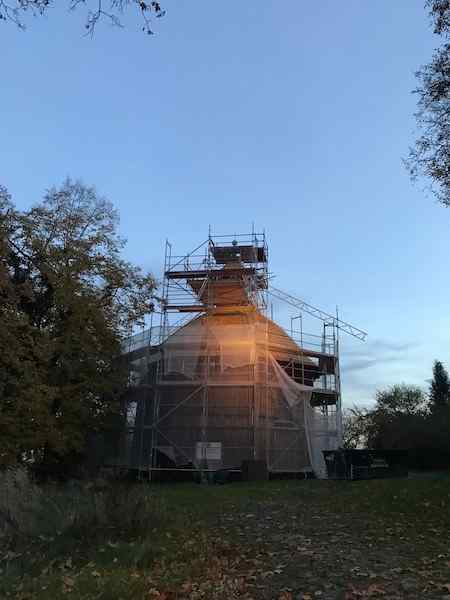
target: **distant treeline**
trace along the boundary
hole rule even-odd
[[[371,449],[409,449],[409,468],[421,468],[425,469],[450,467],[450,384],[448,372],[442,362],[436,360],[433,365],[433,371],[429,390],[425,391],[419,387],[405,384],[395,385],[385,390],[377,391],[375,399],[375,406],[371,409],[355,406],[344,413],[344,446],[348,448],[367,447]]]

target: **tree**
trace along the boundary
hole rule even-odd
[[[425,468],[444,467],[450,465],[450,404],[439,404],[439,410],[429,410],[431,404],[426,402],[426,395],[422,389],[416,386],[401,384],[376,392],[376,405],[371,410],[354,407],[344,420],[344,446],[350,448],[355,448],[362,441],[371,449],[409,449],[411,465],[417,468]],[[443,402],[445,389],[449,384],[447,373],[439,361],[435,361],[433,370],[434,377],[433,382],[440,382],[431,388],[436,391],[436,397]]]
[[[42,203],[24,212],[15,211],[5,191],[0,206],[0,230],[3,248],[0,276],[0,295],[7,301],[2,303],[0,338],[5,353],[1,352],[5,375],[0,380],[4,392],[0,398],[0,452],[5,463],[28,452],[47,461],[83,451],[87,433],[100,429],[111,416],[119,412],[119,401],[127,384],[127,374],[121,360],[121,343],[132,327],[153,310],[153,294],[155,283],[152,277],[121,258],[120,253],[125,243],[117,234],[118,217],[110,202],[99,197],[94,188],[67,180],[60,189],[54,188],[48,191]]]
[[[430,403],[430,408],[433,410],[448,406],[449,402],[450,388],[450,382],[448,373],[441,361],[435,360],[433,366],[433,378],[430,385],[429,397]]]
[[[407,415],[420,414],[424,412],[425,406],[425,395],[423,391],[420,387],[406,384],[399,384],[388,387],[386,390],[378,390],[375,397],[377,410],[389,416],[396,416],[400,414]]]
[[[366,409],[355,406],[343,411],[343,447],[347,449],[355,449],[366,443],[367,439],[367,433],[368,421],[370,417],[370,412]]]
[[[407,448],[415,445],[421,434],[426,413],[426,395],[420,387],[403,384],[392,386],[384,390],[376,391],[376,404],[373,410],[367,413],[365,421],[365,435],[368,447],[376,449],[383,448]]]
[[[37,333],[19,307],[19,295],[27,293],[24,285],[19,283],[13,284],[9,264],[10,255],[8,239],[12,232],[7,217],[13,209],[9,195],[5,188],[0,187],[0,409],[0,428],[2,433],[0,443],[0,465],[8,464],[20,460],[21,455],[31,452],[37,446],[40,435],[42,444],[47,430],[49,409],[52,399],[51,388],[45,384],[42,376],[46,358],[46,350]]]
[[[426,5],[429,9],[434,26],[434,32],[443,37],[444,43],[435,52],[430,63],[420,68],[416,75],[418,82],[418,87],[414,91],[418,96],[418,110],[415,116],[420,133],[414,147],[410,149],[409,156],[406,163],[413,180],[423,176],[429,180],[431,191],[444,206],[450,206],[450,39],[450,0],[427,0]]]
[[[72,11],[81,6],[87,10],[85,29],[92,35],[99,20],[105,19],[117,26],[121,26],[121,16],[127,8],[133,8],[139,14],[142,24],[142,30],[148,34],[153,34],[152,23],[152,17],[161,18],[165,13],[158,1],[128,0],[67,0],[67,8]],[[55,4],[55,0],[0,0],[0,20],[15,22],[20,28],[24,28],[24,17],[26,13],[30,13],[34,16],[44,15]]]

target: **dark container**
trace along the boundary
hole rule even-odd
[[[395,449],[389,450],[372,450],[364,449],[360,450],[352,449],[341,449],[343,450],[323,451],[325,462],[327,469],[327,474],[329,479],[345,479],[349,480],[403,477],[408,476],[408,451]]]
[[[262,460],[244,460],[241,467],[242,473],[242,477],[243,481],[264,481],[269,479],[268,471],[266,461]]]

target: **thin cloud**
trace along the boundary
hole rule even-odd
[[[381,364],[394,363],[398,363],[410,358],[410,352],[420,345],[414,342],[397,342],[389,340],[378,339],[370,342],[361,347],[352,349],[342,353],[342,368],[347,372],[352,372],[363,371]]]
[[[367,359],[363,359],[355,360],[348,363],[343,362],[343,366],[346,372],[351,372],[364,370],[374,366],[380,362],[387,362],[382,360],[378,360],[375,358]]]
[[[370,356],[388,353],[390,353],[391,356],[395,354],[403,354],[420,346],[419,343],[410,341],[406,342],[398,342],[382,339],[377,339],[375,340],[371,340],[363,344],[342,352],[342,356]]]

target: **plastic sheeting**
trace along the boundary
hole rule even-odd
[[[262,381],[266,379],[270,358],[294,359],[312,368],[316,365],[308,358],[300,355],[300,349],[292,339],[285,333],[283,329],[256,311],[247,311],[242,310],[231,312],[219,312],[206,316],[199,316],[167,338],[164,347],[164,375],[177,373],[187,379],[219,379],[231,374],[236,369],[236,380],[241,379],[246,372],[250,380]]]
[[[304,412],[304,423],[309,455],[312,469],[317,477],[326,478],[326,467],[322,450],[336,450],[339,446],[339,440],[337,424],[337,412],[331,412],[331,407],[312,407],[311,402],[313,388],[295,382],[284,370],[272,356],[271,363],[286,401],[291,408],[301,405]]]
[[[267,460],[269,470],[297,472],[311,468],[318,477],[325,477],[326,473],[322,450],[338,448],[336,413],[327,415],[326,410],[312,407],[311,402],[314,386],[296,382],[280,365],[294,361],[314,373],[318,363],[302,354],[301,350],[283,329],[257,311],[241,309],[231,311],[224,310],[197,317],[168,337],[162,348],[162,369],[159,374],[162,385],[158,402],[161,415],[167,414],[158,426],[162,436],[155,447],[174,445],[168,455],[182,455],[183,460],[189,459],[199,468],[215,468],[237,466],[244,460],[254,458]],[[146,427],[150,425],[151,419],[146,421]],[[200,460],[200,447],[204,455]],[[218,460],[219,446],[222,454]]]

